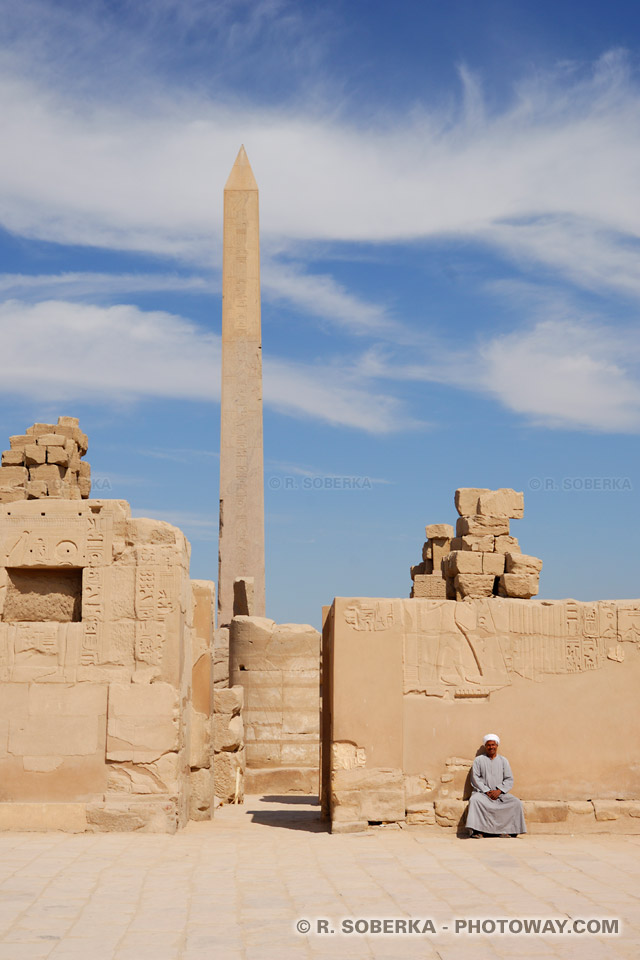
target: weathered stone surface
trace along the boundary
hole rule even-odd
[[[494,548],[494,537],[490,535],[482,536],[477,536],[467,535],[460,538],[455,538],[460,540],[460,549],[473,552],[493,552]]]
[[[220,751],[234,751],[239,749],[242,745],[244,741],[244,729],[242,717],[238,716],[232,717],[228,715],[216,713],[213,717],[213,743],[216,753]]]
[[[189,819],[199,821],[212,819],[213,811],[214,789],[214,777],[212,769],[191,770],[189,782],[190,787],[189,802]]]
[[[446,584],[442,574],[431,574],[429,575],[417,575],[414,579],[412,597],[417,598],[428,598],[433,599],[442,598],[446,598]]]
[[[214,784],[215,796],[225,803],[242,802],[244,795],[244,772],[246,763],[244,750],[233,752],[221,752],[216,754],[214,758]]]
[[[3,617],[5,621],[38,621],[77,622],[81,621],[82,577],[80,571],[71,570],[11,569],[8,574],[7,591]]]
[[[0,802],[0,831],[18,831],[45,832],[58,830],[70,833],[81,833],[86,831],[87,827],[86,803],[40,802]]]
[[[25,455],[23,450],[17,449],[10,449],[2,452],[2,456],[1,461],[2,467],[9,466],[23,466],[25,461]]]
[[[509,520],[503,517],[485,516],[477,515],[462,516],[457,519],[456,526],[456,537],[473,536],[500,536],[509,534]]]
[[[211,734],[211,718],[191,708],[190,723],[189,766],[193,768],[209,768],[211,764],[211,759],[213,752],[213,746]]]
[[[569,803],[561,801],[523,801],[526,822],[546,823],[561,822],[567,820],[569,813]]]
[[[505,554],[510,552],[512,553],[519,552],[520,548],[516,537],[508,536],[496,536],[494,544],[494,551]]]
[[[434,805],[435,817],[436,822],[441,826],[450,827],[458,827],[463,825],[466,814],[467,805],[465,801],[453,799],[442,799],[436,801]]]
[[[478,514],[478,504],[480,495],[492,492],[486,488],[460,488],[455,491],[454,499],[456,510],[460,516],[470,516]]]
[[[170,801],[141,802],[137,801],[110,801],[87,804],[86,811],[88,830],[94,832],[129,832],[133,831],[174,834],[177,827],[177,812],[175,802]]]
[[[331,785],[331,805],[333,821],[352,821],[365,820],[371,822],[393,822],[405,819],[404,785],[402,771],[398,769],[370,769],[332,770]]]
[[[107,738],[107,758],[111,760],[150,763],[164,754],[178,749],[178,693],[169,683],[155,683],[147,685],[130,685],[114,683],[110,685],[109,696]]]
[[[235,685],[229,688],[219,688],[214,691],[214,712],[218,714],[227,714],[230,716],[236,716],[241,712],[244,700],[244,688],[239,685]]]
[[[499,596],[515,598],[528,599],[537,594],[539,589],[538,576],[534,575],[510,573],[506,573],[500,577],[499,584]]]
[[[430,539],[438,538],[447,539],[451,539],[454,535],[454,529],[452,525],[444,523],[442,524],[435,524],[427,525],[425,529],[427,538]]]
[[[509,488],[503,488],[495,491],[487,491],[481,494],[478,499],[478,514],[488,516],[518,519],[522,518],[524,513],[524,494]]]
[[[480,553],[471,551],[453,551],[447,556],[446,565],[446,575],[450,577],[459,574],[482,574],[483,569],[482,564],[482,556]]]
[[[536,575],[540,573],[543,563],[541,559],[523,554],[518,552],[508,552],[505,555],[507,573],[531,575]]]
[[[482,553],[482,569],[484,574],[490,574],[494,576],[499,576],[503,574],[505,569],[505,562],[504,555],[497,553]]]

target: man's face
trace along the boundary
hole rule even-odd
[[[498,751],[498,743],[494,740],[488,740],[485,745],[485,749],[486,753],[489,758],[494,758]]]

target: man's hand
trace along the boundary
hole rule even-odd
[[[490,799],[495,800],[501,795],[502,791],[498,789],[494,789],[487,792],[487,794],[486,794]]]

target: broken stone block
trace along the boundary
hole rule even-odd
[[[189,799],[189,819],[199,821],[211,819],[213,812],[214,790],[214,771],[210,769],[191,770],[189,781],[190,792]]]
[[[467,551],[453,551],[447,555],[447,576],[454,576],[457,574],[482,574],[482,556],[479,552]]]
[[[435,801],[434,809],[436,822],[441,826],[448,827],[457,827],[462,826],[465,818],[467,805],[465,801],[453,799],[440,800]]]
[[[24,448],[24,452],[25,462],[28,467],[32,467],[46,463],[46,457],[47,451],[46,447],[37,445],[36,443],[31,443]]]
[[[495,579],[494,575],[478,574],[458,574],[455,578],[456,599],[478,599],[492,596]],[[481,558],[481,554],[469,554],[469,556],[477,556]]]
[[[494,551],[505,554],[509,552],[513,553],[520,552],[520,548],[516,537],[508,536],[504,536],[496,536],[494,544]]]
[[[18,449],[25,450],[26,445],[34,443],[33,437],[28,435],[15,435],[10,437],[10,445],[11,449]]]
[[[155,682],[151,684],[127,684],[113,683],[109,685],[108,721],[107,730],[107,759],[143,763],[152,762],[164,754],[178,749],[178,693],[169,683]]]
[[[469,516],[478,514],[479,512],[477,508],[480,495],[492,492],[486,488],[460,488],[455,491],[454,499],[456,510],[460,516]]]
[[[461,549],[473,552],[478,552],[489,553],[494,551],[494,537],[490,535],[485,536],[465,536],[461,538]]]
[[[64,469],[58,465],[52,464],[38,464],[31,467],[29,471],[29,479],[34,480],[43,480],[47,483],[63,479]]]
[[[333,822],[344,821],[395,822],[405,820],[404,784],[402,771],[398,769],[376,768],[370,769],[333,770],[331,780],[331,813]]]
[[[215,796],[226,803],[242,803],[244,793],[245,751],[244,749],[234,752],[220,752],[214,756],[214,786]]]
[[[446,584],[445,580],[441,574],[433,574],[429,575],[419,575],[415,577],[413,585],[412,598],[422,598],[433,599],[446,598]]]
[[[509,573],[505,573],[499,579],[499,596],[506,597],[528,599],[538,594],[539,587],[538,575],[533,575]]]
[[[454,531],[453,526],[446,524],[432,524],[425,527],[427,539],[451,539],[454,535]]]
[[[254,577],[236,577],[233,583],[233,616],[243,615],[244,616],[253,616],[255,612],[254,595]]]
[[[19,449],[10,449],[2,452],[2,461],[1,459],[2,466],[20,466],[24,465],[25,459],[24,451]]]
[[[244,700],[244,694],[243,687],[239,685],[235,685],[229,688],[216,688],[214,691],[214,713],[221,714],[227,714],[230,716],[236,716],[241,712]]]
[[[524,494],[509,488],[503,488],[493,491],[485,491],[479,496],[477,514],[496,517],[506,517],[516,519],[522,518],[524,513]]]
[[[410,573],[411,579],[415,581],[416,576],[423,575],[425,574],[425,567],[426,563],[424,560],[422,563],[410,567]],[[431,561],[429,561],[430,567],[431,565]]]
[[[227,715],[218,713],[213,715],[213,743],[215,752],[226,751],[232,752],[238,750],[243,745],[244,739],[244,729],[242,717],[240,716],[231,717]]]
[[[69,465],[70,458],[69,454],[65,448],[60,446],[46,446],[46,454],[47,462],[65,467]]]
[[[41,434],[37,435],[37,444],[40,445],[49,447],[60,447],[64,448],[65,444],[65,437],[61,435],[57,435],[53,433],[48,434]]]
[[[458,518],[456,525],[456,534],[459,537],[470,536],[500,536],[509,534],[509,520],[505,518],[490,516],[472,515]]]
[[[2,465],[0,468],[0,485],[23,486],[28,481],[29,477],[26,467],[18,465],[14,466]]]
[[[505,570],[505,559],[503,554],[495,553],[482,553],[482,566],[484,574],[490,574],[494,576],[501,576]]]
[[[538,558],[520,553],[509,553],[505,554],[506,564],[506,572],[517,574],[535,575],[539,574],[543,565],[543,561]]]
[[[527,821],[538,823],[544,823],[561,822],[567,820],[569,812],[569,803],[561,801],[523,801],[525,817]]]

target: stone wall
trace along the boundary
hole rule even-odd
[[[32,828],[37,825],[75,830],[135,829],[172,832],[189,817],[190,780],[199,792],[192,809],[199,816],[210,815],[213,797],[210,754],[212,706],[212,631],[213,585],[189,580],[189,544],[177,528],[159,521],[131,518],[129,506],[123,501],[50,499],[12,501],[0,507],[0,826]],[[193,624],[194,592],[196,616],[195,637]]]
[[[27,429],[25,434],[10,437],[10,448],[2,453],[0,472],[0,504],[21,500],[48,498],[77,499],[89,499],[91,491],[91,478],[90,465],[81,459],[88,451],[88,437],[80,430],[78,419],[71,417],[59,417],[57,424],[37,423]]]
[[[370,599],[337,599],[327,614],[323,642],[323,688],[325,692],[323,739],[323,804],[336,831],[365,829],[370,822],[406,822],[461,827],[466,806],[469,769],[487,731],[495,731],[503,738],[499,749],[509,758],[516,779],[514,793],[523,799],[530,830],[558,832],[640,831],[640,720],[636,696],[640,681],[640,600],[597,602],[523,600],[493,597],[484,600]]]
[[[245,789],[247,793],[268,794],[300,793],[317,796],[319,787],[319,726],[320,634],[312,626],[296,624],[278,624],[267,618],[248,616],[234,616],[230,628],[230,671],[232,684],[241,684],[244,689],[244,727],[246,762]]]

